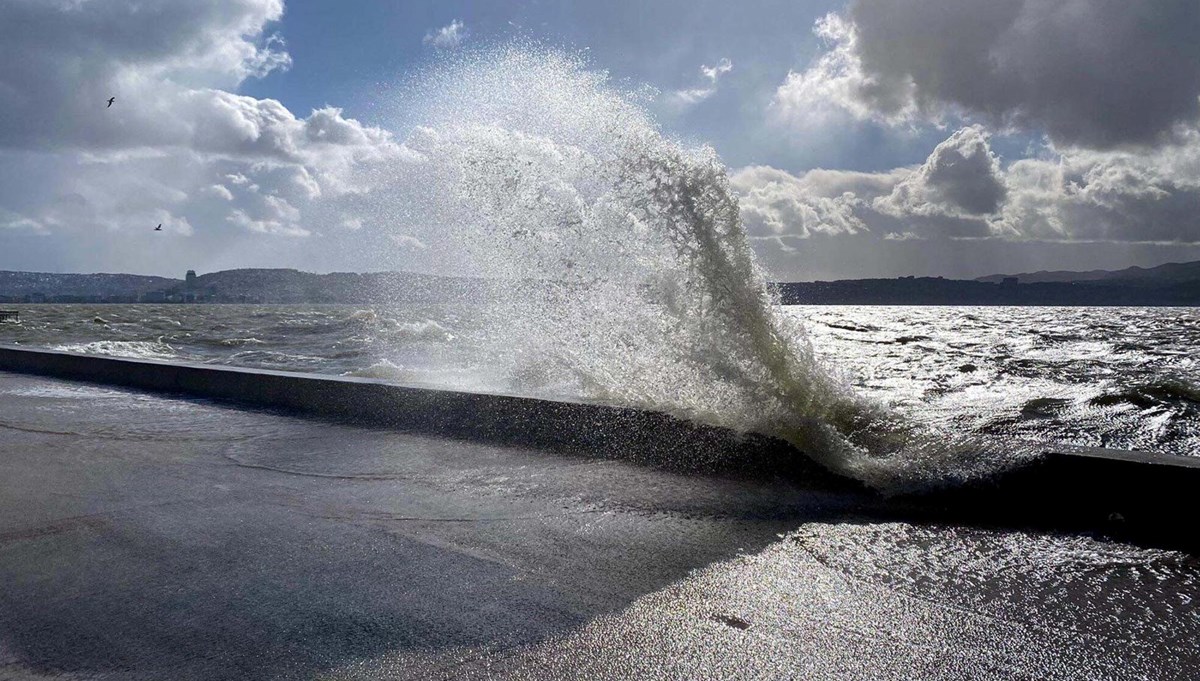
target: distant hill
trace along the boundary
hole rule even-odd
[[[70,274],[0,271],[0,296],[20,297],[38,294],[47,295],[90,296],[129,296],[167,288],[184,281],[162,277],[125,274]]]
[[[199,291],[232,292],[243,292],[269,303],[380,303],[451,299],[470,294],[471,280],[403,272],[357,273],[338,272],[321,275],[290,269],[236,269],[201,275],[196,278],[194,288]]]
[[[876,279],[783,283],[777,286],[784,304],[917,305],[979,305],[1044,306],[1200,306],[1200,280],[1179,282],[1160,282],[1145,280],[1133,285],[1123,279],[1107,280],[1024,283],[959,280],[908,277],[897,279]]]
[[[1200,306],[1200,262],[1168,263],[1150,268],[1132,267],[1118,271],[1097,270],[1082,272],[1062,271],[991,275],[972,280],[906,277],[895,279],[870,279],[778,284],[784,303],[795,304],[969,305],[1005,305],[1028,306],[1042,305],[1137,306]]]
[[[979,278],[974,281],[1000,283],[1007,278],[1015,278],[1021,284],[1057,282],[1074,282],[1123,281],[1131,284],[1146,285],[1144,284],[1200,281],[1200,261],[1181,263],[1170,263],[1150,268],[1132,267],[1117,271],[1097,270],[1083,272],[1063,271],[1044,271],[1008,275],[998,274]]]
[[[475,280],[400,272],[315,274],[292,269],[236,269],[200,275],[189,280],[124,274],[64,274],[0,271],[0,303],[77,302],[110,303],[148,302],[279,303],[376,303],[454,300],[475,295],[483,288]]]
[[[1150,268],[1132,267],[1116,271],[1096,270],[1084,272],[1062,271],[991,275],[973,280],[903,277],[896,279],[870,279],[778,284],[781,296],[787,304],[966,305],[1003,305],[1026,306],[1050,305],[1127,306],[1200,306],[1200,262],[1166,264]]]
[[[236,269],[178,279],[122,274],[60,274],[0,271],[0,303],[303,303],[375,304],[485,300],[489,294],[482,280],[397,272],[315,274],[292,269]],[[1048,272],[1012,275],[994,275],[974,280],[903,277],[899,278],[780,283],[775,285],[785,304],[976,305],[1063,305],[1200,306],[1200,261],[1118,271]]]

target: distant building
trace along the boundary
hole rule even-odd
[[[185,288],[191,289],[195,287],[195,283],[197,278],[196,272],[193,270],[187,270],[185,277]]]

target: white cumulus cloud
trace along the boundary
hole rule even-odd
[[[1005,165],[991,149],[987,132],[978,125],[962,128],[937,145],[923,164],[874,173],[816,169],[797,175],[764,166],[742,168],[731,177],[750,236],[783,242],[820,236],[872,235],[891,240],[943,238],[998,239],[1013,241],[1092,242],[1160,244],[1200,244],[1200,132],[1189,132],[1172,144],[1151,150],[1117,151],[1048,148],[1041,157],[1022,158]]]
[[[696,87],[677,90],[671,93],[671,99],[678,107],[685,108],[697,104],[709,98],[717,92],[719,82],[722,77],[733,70],[733,65],[730,59],[722,58],[713,66],[702,65],[700,68],[701,84]]]
[[[161,221],[164,233],[217,243],[234,239],[316,235],[342,197],[360,195],[370,187],[364,167],[413,156],[385,130],[360,123],[335,107],[324,107],[300,117],[277,101],[240,94],[241,83],[292,65],[283,41],[270,27],[283,16],[283,0],[102,0],[0,1],[0,93],[5,103],[0,119],[0,164],[23,171],[0,185],[0,221],[12,230],[67,236],[61,248],[147,255],[147,267],[158,267],[155,242],[142,236]]]
[[[225,186],[221,184],[214,184],[202,190],[202,191],[212,196],[228,201],[233,201],[234,197],[231,191]]]
[[[423,38],[423,44],[444,49],[458,48],[466,38],[466,31],[464,23],[460,20],[456,19],[449,24],[437,29],[428,31]]]
[[[806,238],[818,234],[830,235],[851,234],[867,231],[867,227],[854,212],[861,200],[851,190],[830,195],[819,190],[810,175],[798,177],[768,166],[752,166],[740,170],[731,176],[731,185],[739,194],[741,210],[750,237],[772,239],[786,236],[798,238]]]
[[[858,38],[853,24],[839,14],[829,14],[815,22],[814,31],[828,49],[806,70],[789,72],[783,84],[779,86],[772,101],[772,114],[783,122],[802,129],[817,127],[842,118],[848,113],[853,117],[888,125],[911,124],[919,114],[913,98],[913,84],[907,81],[886,81],[866,72],[857,53]]]

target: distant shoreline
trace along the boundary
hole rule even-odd
[[[1153,283],[1134,284],[1124,281],[1014,283],[998,283],[930,278],[905,278],[899,279],[848,280],[827,282],[785,283],[777,285],[783,304],[824,305],[888,305],[994,306],[1135,307],[1200,307],[1200,281],[1196,281],[1157,285]]]
[[[397,272],[315,274],[289,269],[240,269],[201,274],[189,271],[183,280],[124,274],[62,274],[0,271],[0,306],[27,304],[250,304],[260,305],[309,304],[383,305],[400,303],[486,302],[490,296],[488,283],[478,279]],[[1134,268],[1113,272],[1044,272],[1014,275],[993,275],[973,280],[946,279],[941,277],[912,277],[771,283],[785,305],[801,305],[1085,306],[1200,307],[1200,262],[1170,264],[1148,269]],[[524,282],[535,290],[537,281]]]
[[[841,306],[887,307],[1106,307],[1200,308],[1200,302],[1184,303],[1142,302],[1112,302],[1098,303],[1041,301],[1037,302],[932,302],[925,300],[909,300],[898,302],[864,302],[856,300],[801,300],[783,299],[781,305],[790,306],[836,307]],[[223,306],[281,307],[312,306],[344,307],[349,306],[376,306],[389,304],[376,301],[318,302],[150,302],[124,301],[85,301],[73,302],[4,303],[7,309],[21,309],[70,305],[85,306],[145,306],[168,307]],[[408,304],[408,301],[397,301],[397,304]],[[448,302],[465,302],[461,301],[443,301]]]

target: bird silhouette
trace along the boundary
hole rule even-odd
[[[110,108],[113,104],[115,100],[115,97],[110,97],[109,101],[108,99],[108,104],[106,108]]]
[[[156,231],[162,231],[162,223],[159,223],[157,227],[153,230]]]

